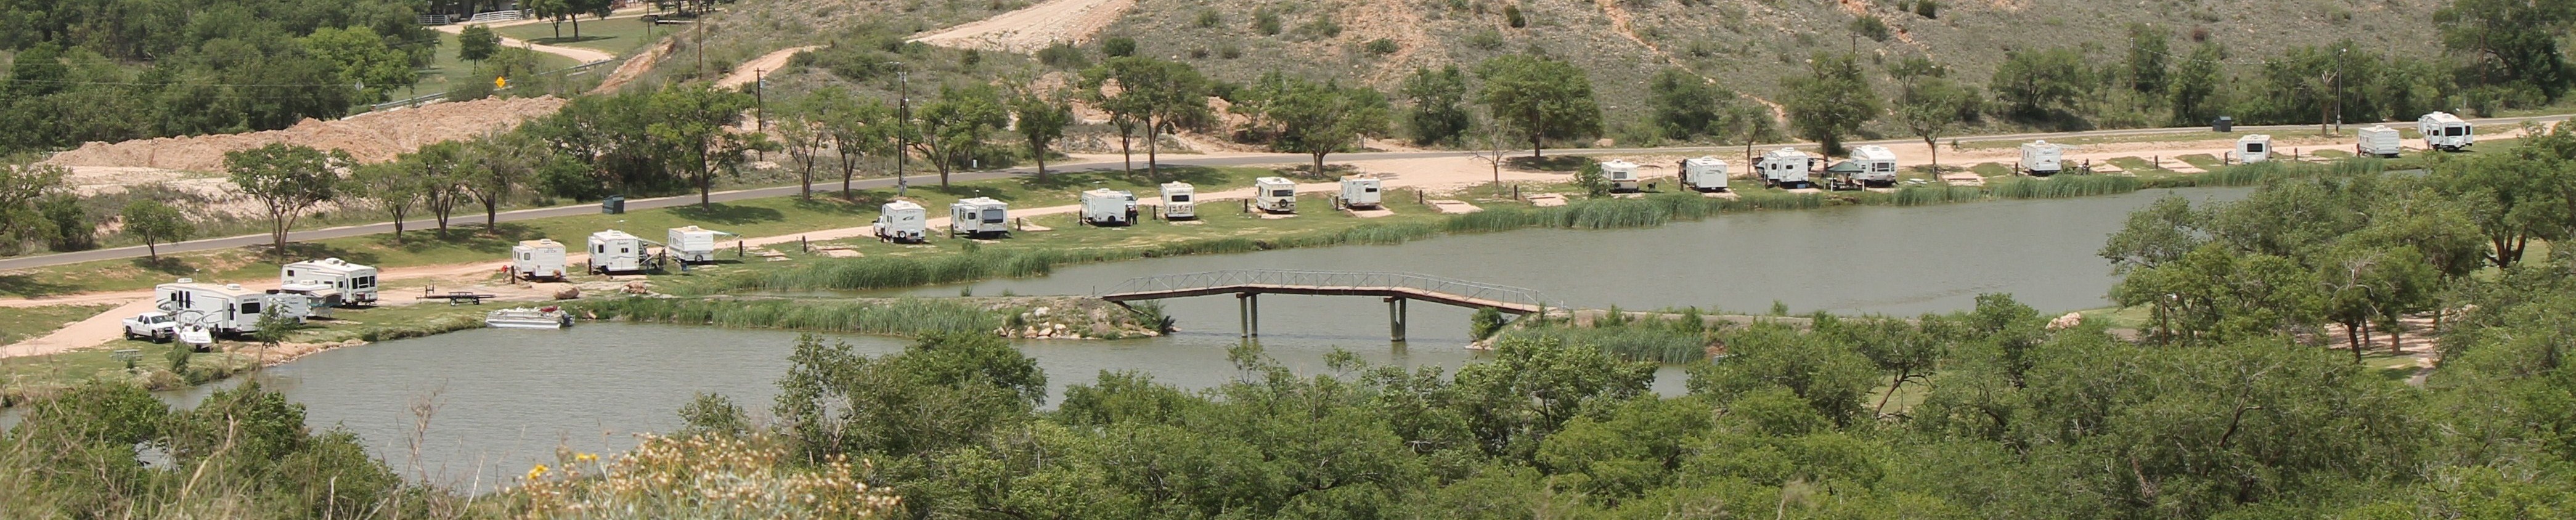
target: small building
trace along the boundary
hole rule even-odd
[[[1804,188],[1814,186],[1810,179],[1814,157],[1796,149],[1786,147],[1765,152],[1755,166],[1756,172],[1767,185],[1786,188]]]
[[[537,280],[563,280],[567,274],[566,268],[567,260],[566,249],[564,245],[552,239],[541,239],[521,241],[511,249],[511,276],[516,279]]]
[[[1160,185],[1161,211],[1164,218],[1172,220],[1187,220],[1195,218],[1194,186],[1184,182],[1173,182]]]
[[[926,209],[914,202],[898,200],[881,205],[881,214],[873,221],[874,235],[882,241],[900,243],[923,243],[927,241],[927,218]]]
[[[1635,163],[1624,160],[1610,160],[1599,165],[1603,179],[1610,184],[1612,191],[1617,192],[1633,192],[1639,189],[1640,183],[1639,166]]]
[[[2399,131],[2384,125],[2375,125],[2357,130],[2355,155],[2388,158],[2396,158],[2403,154],[2402,139]]]
[[[2239,138],[2234,149],[2230,151],[2237,163],[2255,163],[2267,161],[2272,149],[2270,136],[2265,134],[2249,134]]]
[[[589,252],[587,262],[589,271],[596,274],[641,272],[652,268],[655,264],[647,247],[650,242],[625,232],[616,230],[607,230],[590,234],[587,240]]]
[[[1382,194],[1382,180],[1372,175],[1350,175],[1342,178],[1340,182],[1340,200],[1345,207],[1357,209],[1377,209],[1383,207]]]
[[[341,295],[341,303],[347,305],[371,304],[378,301],[380,290],[378,286],[379,270],[371,266],[350,263],[338,258],[327,258],[319,260],[290,263],[281,267],[281,284],[311,283],[330,286],[337,289]]]
[[[187,277],[176,282],[155,286],[154,300],[156,308],[171,315],[180,330],[197,329],[218,335],[257,332],[263,316],[269,313],[301,323],[309,316],[308,297],[304,295],[276,293],[247,289],[237,284],[197,283]]]
[[[1287,179],[1279,177],[1262,177],[1256,179],[1254,185],[1254,205],[1258,210],[1270,213],[1285,214],[1294,213],[1296,201],[1295,183]]]
[[[2474,143],[2475,132],[2472,124],[2452,114],[2444,112],[2432,112],[2420,117],[2418,123],[2418,130],[2425,142],[2426,148],[2455,152],[2466,148]]]
[[[2063,146],[2042,140],[2021,144],[2018,169],[2025,174],[2044,177],[2063,172]]]
[[[693,225],[668,229],[666,251],[675,261],[686,263],[710,263],[716,261],[716,252],[719,238],[725,236],[739,236],[732,233],[706,229]]]
[[[1865,186],[1872,187],[1891,187],[1896,184],[1899,172],[1896,155],[1887,147],[1875,145],[1863,145],[1852,148],[1850,160],[1861,169],[1851,175],[1851,179]]]
[[[1711,156],[1705,156],[1682,161],[1679,167],[1682,183],[1692,189],[1704,192],[1714,192],[1727,190],[1730,166],[1728,162]]]
[[[985,197],[976,197],[957,201],[951,205],[951,233],[972,238],[981,238],[1005,235],[1009,232],[1007,203]]]
[[[1133,225],[1138,214],[1136,199],[1132,192],[1102,188],[1083,191],[1080,195],[1079,217],[1083,223],[1094,226],[1126,226]]]

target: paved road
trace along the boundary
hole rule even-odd
[[[92,261],[142,257],[148,253],[142,245],[117,248],[0,259],[0,271],[42,267]],[[1310,157],[1300,154],[1262,154],[1223,156],[1163,155],[1162,164],[1193,166],[1240,166],[1308,162]],[[2029,133],[1957,137],[1961,141],[2088,138],[2193,132],[2194,128],[2151,128],[2058,133]],[[206,239],[161,245],[160,249],[176,253],[263,245],[271,239],[265,234]],[[381,223],[290,232],[290,241],[312,241],[392,232],[393,224]],[[1421,151],[1335,154],[1334,161],[1352,161],[1460,157],[1477,153],[1472,151]],[[578,205],[500,212],[499,220],[506,222],[586,214],[598,211],[597,205]],[[710,199],[716,202],[787,196],[797,194],[798,186],[784,186],[712,193]],[[1738,150],[1741,146],[1598,149],[1564,149],[1567,153],[1601,154]],[[2471,122],[2489,128],[2567,120],[2576,114],[2478,119]],[[628,200],[627,207],[630,211],[696,204],[699,197],[692,195]],[[1000,178],[1033,173],[1033,168],[1014,169],[952,174],[952,181],[963,182]],[[1108,170],[1122,167],[1117,160],[1050,165],[1056,171]],[[2280,125],[2276,126],[2237,126],[2238,133],[2302,130],[2317,125]],[[854,181],[853,188],[870,189],[893,187],[898,179],[880,178]],[[433,219],[406,221],[406,229],[424,229],[436,226]],[[1853,144],[1899,144],[1917,142],[1911,138],[1848,143]],[[934,176],[918,175],[909,178],[920,182],[935,182]],[[474,222],[462,214],[451,222]],[[2354,128],[2372,123],[2346,125]]]

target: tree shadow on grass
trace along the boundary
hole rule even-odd
[[[542,45],[562,45],[593,41],[616,39],[616,36],[584,35],[582,36],[573,36],[538,38],[526,41]]]
[[[164,257],[157,259],[149,257],[139,257],[131,259],[132,265],[140,269],[165,275],[182,276],[198,272],[198,267],[182,258],[176,257]]]
[[[855,215],[873,213],[876,207],[874,204],[864,204],[833,197],[817,197],[810,200],[800,200],[793,202],[798,209],[839,216]]]
[[[738,225],[782,221],[785,217],[783,212],[768,208],[722,204],[715,204],[710,207],[702,207],[693,205],[671,208],[671,214],[696,222],[720,225]]]
[[[1565,155],[1542,157],[1530,157],[1524,156],[1508,158],[1505,162],[1507,167],[1511,168],[1527,170],[1559,172],[1570,172],[1579,170],[1585,166],[1592,164],[1596,161],[1589,157]]]
[[[37,297],[67,294],[76,290],[75,286],[49,282],[35,274],[0,274],[0,294],[24,297]]]
[[[934,185],[917,187],[915,188],[959,198],[988,197],[999,201],[1008,202],[1016,200],[1018,196],[996,190],[975,186],[957,185],[941,186]]]

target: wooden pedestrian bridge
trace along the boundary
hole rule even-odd
[[[1152,276],[1131,279],[1098,296],[1102,299],[1125,306],[1126,302],[1230,294],[1237,296],[1243,337],[1258,337],[1258,295],[1269,294],[1379,297],[1389,304],[1390,333],[1395,341],[1403,341],[1407,302],[1416,300],[1468,308],[1492,308],[1507,314],[1526,315],[1545,312],[1549,307],[1535,290],[1408,273],[1287,270],[1252,270],[1232,270]]]

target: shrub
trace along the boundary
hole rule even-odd
[[[1923,18],[1930,19],[1937,19],[1940,5],[1936,0],[1917,0],[1912,7],[1912,12]]]
[[[1266,36],[1274,36],[1279,34],[1283,31],[1281,19],[1277,14],[1264,9],[1256,12],[1254,16],[1253,28],[1259,33]]]
[[[1507,5],[1504,9],[1504,15],[1508,26],[1514,28],[1525,28],[1528,23],[1522,12],[1516,5]]]
[[[1380,38],[1371,41],[1365,44],[1364,49],[1367,53],[1377,55],[1385,55],[1392,54],[1400,50],[1400,45],[1396,42],[1387,38]]]
[[[1330,16],[1320,16],[1297,28],[1297,32],[1304,38],[1313,39],[1324,39],[1338,37],[1342,31],[1342,27]]]
[[[1064,42],[1059,42],[1037,52],[1036,56],[1041,63],[1047,66],[1062,69],[1081,69],[1089,66],[1088,60],[1081,49]]]
[[[1856,17],[1850,24],[1851,31],[1875,41],[1884,42],[1889,36],[1890,29],[1883,21],[1874,16],[1864,16]]]
[[[1104,55],[1111,57],[1130,57],[1136,55],[1138,42],[1131,38],[1121,36],[1119,37],[1111,37],[1104,40],[1102,46]]]
[[[1506,324],[1507,320],[1499,310],[1491,307],[1484,307],[1477,309],[1470,317],[1471,339],[1480,341],[1489,338]]]
[[[1218,49],[1217,54],[1220,58],[1229,60],[1241,58],[1244,50],[1233,44],[1229,43],[1222,46]]]
[[[1467,38],[1466,43],[1470,48],[1486,51],[1496,51],[1505,47],[1507,43],[1503,36],[1497,31],[1486,29],[1472,34]]]
[[[1195,27],[1202,28],[1214,28],[1222,24],[1222,15],[1217,11],[1213,9],[1203,9],[1198,14],[1193,23]]]

